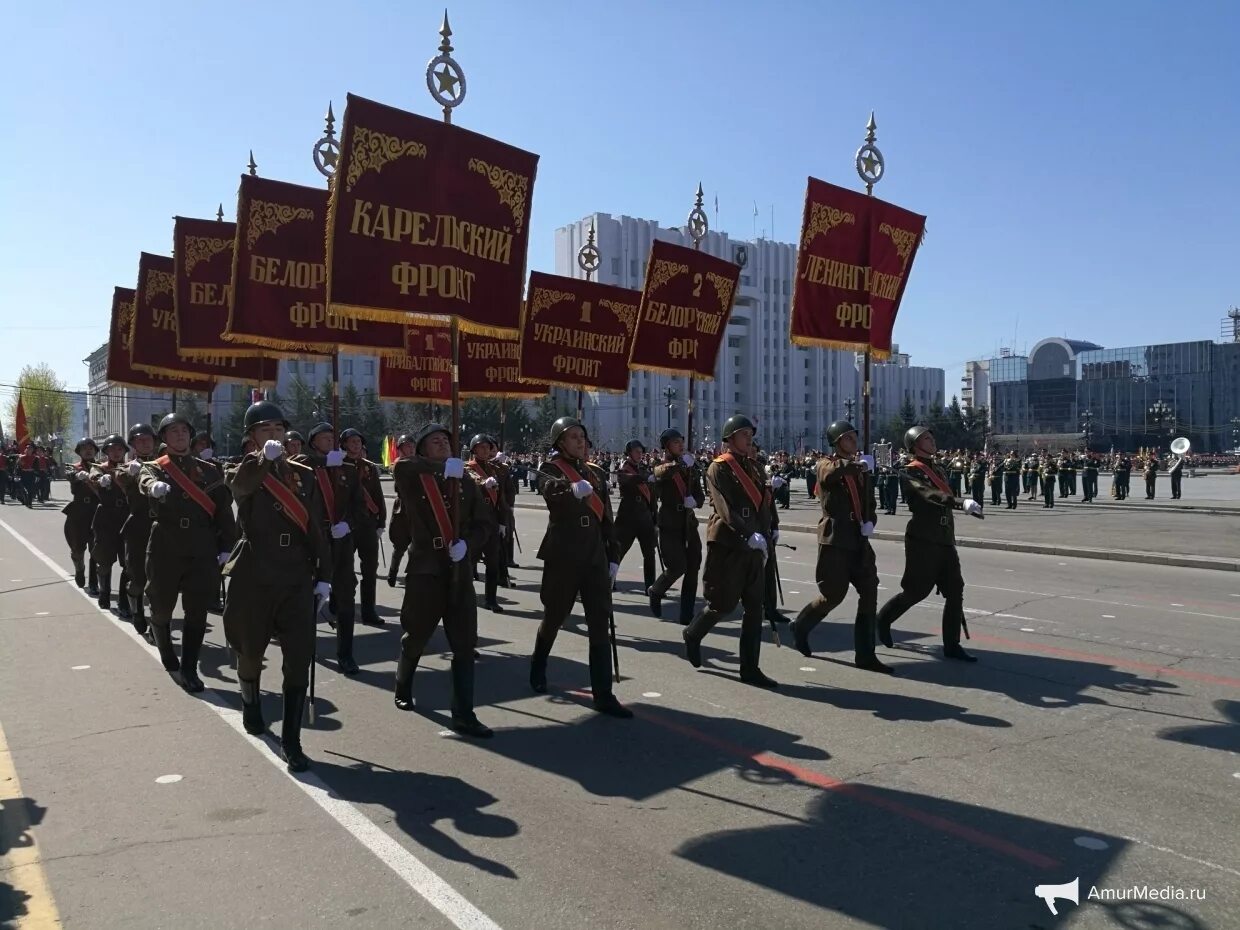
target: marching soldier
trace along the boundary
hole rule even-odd
[[[808,636],[815,626],[843,601],[850,584],[857,590],[858,604],[854,627],[854,664],[861,669],[890,674],[894,671],[878,660],[874,649],[878,582],[875,557],[870,542],[876,523],[871,457],[857,454],[857,434],[851,423],[839,420],[828,427],[827,436],[836,453],[819,461],[817,487],[822,512],[818,527],[818,556],[814,577],[820,595],[801,610],[793,626],[796,647],[804,656],[813,657]]]
[[[214,452],[214,442],[209,433],[202,431],[195,435],[191,447],[191,453],[204,463],[204,468],[215,471],[215,479],[223,483],[226,489],[224,464],[216,460]],[[223,586],[222,575],[219,576],[209,606],[209,610],[215,612],[221,612],[223,608],[221,593]]]
[[[1044,509],[1054,507],[1057,474],[1058,470],[1056,462],[1049,453],[1044,453],[1040,468],[1041,487],[1044,500]]]
[[[1029,500],[1034,500],[1038,495],[1039,465],[1039,458],[1035,453],[1031,453],[1025,458],[1024,465],[1024,488]]]
[[[256,446],[228,476],[228,482],[237,504],[242,537],[225,566],[231,593],[223,614],[224,633],[236,655],[243,710],[243,723],[247,732],[258,736],[266,730],[260,700],[260,678],[265,650],[273,635],[277,637],[282,655],[283,720],[281,734],[281,754],[290,772],[306,771],[310,764],[301,747],[301,721],[315,649],[315,606],[328,598],[333,565],[324,526],[322,499],[312,468],[289,460],[285,446],[287,423],[279,406],[267,400],[251,405],[244,415],[244,428]]]
[[[1151,451],[1146,458],[1143,475],[1145,481],[1146,499],[1151,500],[1155,499],[1156,483],[1157,473],[1160,467],[1158,456],[1156,451]]]
[[[496,613],[504,612],[497,600],[497,589],[501,579],[507,575],[507,559],[504,547],[504,538],[508,531],[510,512],[508,469],[495,461],[498,444],[492,436],[479,434],[470,439],[471,460],[465,465],[477,487],[481,501],[489,509],[490,529],[482,546],[474,550],[474,558],[471,562],[471,572],[479,555],[486,560],[484,607]]]
[[[621,564],[636,538],[640,546],[643,562],[644,591],[649,592],[656,580],[655,567],[656,544],[655,529],[657,500],[654,494],[655,475],[644,463],[645,449],[640,440],[632,439],[626,443],[624,460],[618,472],[620,501],[615,520],[619,557]]]
[[[1002,465],[1005,498],[1008,509],[1017,509],[1019,495],[1022,466],[1021,459],[1014,450],[1009,452]]]
[[[1083,501],[1089,503],[1097,496],[1099,464],[1094,453],[1088,453],[1085,459],[1082,470],[1082,481]]]
[[[951,457],[949,468],[949,482],[953,494],[958,497],[962,497],[962,485],[966,467],[965,462],[958,454]]]
[[[75,574],[75,582],[80,589],[85,586],[91,597],[98,597],[97,568],[94,560],[90,559],[88,584],[85,562],[91,538],[91,526],[98,499],[90,483],[91,468],[98,453],[97,444],[89,438],[82,438],[74,449],[80,460],[70,473],[71,499],[61,512],[65,515],[64,534],[69,547]],[[37,489],[31,488],[31,496],[37,494]]]
[[[133,457],[122,470],[118,469],[114,474],[113,481],[120,484],[126,496],[128,511],[122,530],[124,558],[129,586],[120,595],[127,598],[131,621],[139,634],[148,634],[149,627],[145,615],[144,602],[146,582],[146,555],[152,522],[150,501],[141,493],[139,478],[143,463],[155,457],[156,435],[151,426],[140,423],[130,427],[127,438]]]
[[[583,424],[574,417],[560,417],[551,426],[550,438],[554,451],[539,470],[541,492],[548,506],[548,526],[537,556],[544,562],[541,590],[543,617],[536,637],[529,681],[535,693],[547,692],[546,665],[554,640],[580,593],[589,637],[589,664],[594,708],[603,714],[628,719],[633,713],[615,698],[612,688],[612,665],[609,654],[608,622],[612,612],[611,588],[619,569],[619,554],[609,496],[606,491],[607,473],[586,461],[590,440]]]
[[[934,463],[935,439],[926,427],[914,426],[905,433],[904,446],[915,456],[904,469],[901,480],[912,512],[905,532],[906,563],[899,593],[887,601],[879,611],[877,620],[879,640],[888,648],[893,648],[891,628],[895,621],[937,587],[944,598],[942,629],[945,658],[970,662],[977,661],[960,646],[960,633],[964,622],[963,603],[964,584],[954,537],[954,510],[961,510],[970,514],[981,514],[981,507],[971,499],[962,500],[952,495],[945,477]]]
[[[1066,496],[1075,496],[1077,493],[1077,470],[1078,466],[1076,453],[1069,451],[1066,455],[1066,461],[1063,467],[1066,472],[1065,482],[1066,492]]]
[[[292,459],[303,454],[305,444],[305,440],[299,432],[295,430],[287,430],[285,434],[284,442],[287,458]]]
[[[970,490],[972,497],[980,503],[984,502],[986,484],[989,477],[992,494],[992,504],[996,506],[1000,503],[1000,482],[998,476],[999,471],[997,457],[993,464],[981,453],[976,453],[970,466],[969,479]]]
[[[400,564],[410,543],[407,521],[400,518],[401,502],[398,496],[393,506],[392,515],[388,530],[389,540],[392,544],[392,554],[389,567],[388,580],[389,587],[395,587],[399,573]],[[397,441],[398,460],[415,457],[415,445],[411,436],[403,433]]]
[[[356,675],[360,670],[353,657],[353,644],[355,623],[354,602],[356,579],[354,572],[354,550],[350,519],[360,507],[360,489],[356,465],[345,460],[345,453],[334,448],[333,430],[330,424],[320,423],[311,430],[309,437],[310,450],[298,461],[312,468],[324,502],[323,516],[325,533],[331,538],[333,565],[330,600],[337,636],[337,663],[343,675]]]
[[[687,659],[696,669],[701,666],[700,643],[723,615],[733,610],[739,601],[743,607],[740,647],[740,681],[765,688],[775,688],[779,685],[760,671],[759,662],[764,604],[765,564],[778,537],[778,522],[764,477],[751,455],[756,427],[747,416],[736,414],[725,423],[721,434],[728,449],[707,468],[706,483],[714,509],[708,521],[706,562],[703,579],[706,608],[683,630]]]
[[[105,439],[102,450],[106,459],[101,463],[95,463],[91,471],[90,482],[93,486],[98,503],[94,509],[91,527],[91,560],[97,568],[99,587],[98,604],[105,611],[111,608],[112,569],[122,551],[122,528],[128,513],[128,500],[121,484],[115,479],[123,470],[122,465],[127,449],[127,443],[121,436],[114,434]],[[122,561],[122,571],[117,605],[124,607],[123,614],[128,617],[125,589],[128,582]]]
[[[699,570],[701,562],[701,547],[696,510],[706,502],[695,457],[684,452],[684,439],[679,431],[669,428],[660,435],[660,446],[665,460],[654,467],[655,491],[658,496],[657,520],[659,531],[659,548],[663,561],[663,572],[647,592],[650,599],[650,607],[656,617],[661,617],[661,600],[673,584],[682,578],[679,619],[682,625],[688,625],[694,615]]]
[[[490,738],[493,732],[477,719],[474,709],[475,651],[477,640],[477,609],[470,567],[495,534],[496,508],[482,500],[486,484],[464,479],[464,463],[451,455],[451,439],[447,428],[430,422],[416,436],[416,457],[399,459],[393,469],[394,481],[401,504],[401,519],[407,523],[411,542],[400,619],[403,631],[395,685],[394,705],[400,710],[415,710],[412,688],[415,670],[434,631],[441,620],[452,652],[451,669],[452,684],[451,729],[476,738]],[[450,510],[455,504],[459,529],[454,533]],[[475,443],[480,450],[485,443]]]
[[[386,505],[380,482],[379,465],[364,458],[365,440],[358,430],[350,428],[340,434],[340,445],[357,471],[360,501],[348,519],[352,531],[350,537],[359,557],[361,577],[360,584],[361,620],[364,625],[382,626],[384,621],[378,616],[376,608],[376,590],[381,536],[387,522]]]
[[[205,634],[207,609],[218,588],[218,569],[227,559],[237,536],[230,495],[217,471],[190,454],[192,423],[182,414],[172,413],[162,418],[157,435],[166,447],[166,454],[141,466],[139,489],[150,501],[153,519],[146,557],[146,592],[151,608],[150,626],[166,671],[179,672],[178,683],[192,694],[205,688],[197,673],[198,659]],[[172,647],[170,623],[179,596],[185,613],[180,662]]]

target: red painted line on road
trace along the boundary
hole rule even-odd
[[[877,807],[983,848],[1000,853],[1037,868],[1049,870],[1059,868],[1062,864],[1059,860],[947,818],[932,814],[884,796],[862,785],[850,783],[817,772],[766,752],[754,751],[669,719],[645,709],[634,710],[635,715],[641,719],[731,756],[788,774],[800,782],[823,790],[842,794],[866,804]],[[569,696],[591,699],[590,692],[568,691]]]
[[[1166,667],[1148,663],[1075,650],[1031,641],[1017,641],[985,634],[974,634],[971,641],[995,644],[1010,647],[1015,651],[1035,651],[1084,661],[1094,664],[1102,664],[1176,677],[1228,687],[1240,688],[1240,679],[1183,669]]]

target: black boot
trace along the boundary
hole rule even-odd
[[[818,619],[811,616],[810,609],[812,605],[807,605],[801,609],[792,625],[795,648],[807,658],[812,658],[812,651],[809,641],[809,634],[817,623]]]
[[[643,557],[643,570],[644,584],[643,591],[648,591],[655,583],[657,577],[655,571],[654,553]]]
[[[243,724],[246,732],[252,735],[261,735],[266,729],[261,706],[259,680],[249,681],[243,679],[239,681],[241,693],[243,709]]]
[[[369,626],[384,626],[384,620],[377,614],[376,605],[376,594],[377,578],[363,576],[360,584],[361,614],[362,624]]]
[[[340,614],[337,619],[337,660],[341,673],[347,676],[357,675],[360,669],[353,657],[353,645],[355,621],[352,612],[352,605],[350,605],[348,614]]]
[[[107,568],[100,571],[99,584],[98,604],[102,610],[110,610],[111,606],[111,569]]]
[[[198,660],[205,633],[205,621],[203,625],[186,626],[183,630],[182,639],[182,652],[179,682],[188,693],[198,693],[204,691],[204,685],[198,675]]]
[[[180,672],[180,663],[172,646],[170,626],[164,624],[151,624],[150,631],[155,641],[164,669],[170,672]]]
[[[662,618],[661,595],[655,592],[653,587],[647,587],[647,593],[649,600],[649,604],[651,611],[656,618]]]
[[[977,658],[967,652],[958,644],[945,645],[943,654],[945,659],[949,659],[967,662],[977,662]]]
[[[395,588],[399,572],[399,567],[405,551],[394,548],[388,573],[387,580],[390,587]]]
[[[759,667],[759,657],[762,629],[760,621],[747,624],[743,617],[740,641],[740,680],[744,683],[768,689],[778,688],[778,683],[764,674]]]
[[[283,696],[284,702],[281,738],[281,757],[286,763],[288,772],[302,772],[309,768],[309,760],[302,751],[300,735],[303,710],[307,692],[306,688],[284,689]]]
[[[85,588],[85,566],[82,557],[73,559],[75,584],[79,588]]]
[[[679,621],[682,626],[687,626],[692,620],[695,615],[697,578],[695,570],[692,574],[687,573],[681,580],[680,613]]]
[[[98,597],[99,592],[96,563],[91,558],[89,565],[87,591],[91,597]]]
[[[548,689],[546,673],[547,661],[551,648],[551,643],[545,642],[541,636],[536,636],[531,664],[530,677],[530,686],[535,693],[546,693]]]
[[[683,631],[682,636],[686,649],[686,658],[694,668],[700,668],[702,664],[700,645],[705,636],[718,621],[719,615],[708,606],[688,624]]]
[[[686,658],[694,668],[700,668],[702,664],[701,652],[700,647],[702,641],[690,635],[690,627],[686,627],[682,634],[685,645],[686,654]]]
[[[589,648],[589,665],[594,709],[600,713],[622,719],[633,718],[633,712],[621,704],[614,695],[612,688],[612,660],[609,643],[605,641],[597,644],[591,644]]]
[[[117,614],[121,619],[130,620],[132,616],[129,604],[128,588],[130,579],[127,570],[122,568],[117,591]]]
[[[413,678],[417,665],[417,661],[408,658],[402,653],[398,659],[396,675],[394,698],[394,704],[397,709],[404,711],[412,711],[416,709],[412,691]]]
[[[474,662],[472,658],[460,659],[454,658],[451,662],[452,685],[451,726],[452,730],[463,735],[478,738],[489,738],[493,736],[492,730],[481,723],[476,716],[474,709]]]
[[[486,579],[484,591],[484,607],[489,610],[495,613],[504,613],[503,607],[499,605],[497,598],[498,571],[492,569],[491,565],[487,564]]]
[[[894,642],[891,633],[892,618],[889,616],[884,616],[885,611],[880,611],[876,620],[877,636],[880,642],[887,648],[894,648]]]
[[[140,592],[138,595],[128,594],[130,605],[131,620],[136,632],[140,635],[144,635],[148,633],[148,623],[144,613],[143,597]]]

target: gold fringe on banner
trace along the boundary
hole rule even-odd
[[[230,346],[220,350],[209,350],[185,349],[178,346],[178,354],[190,360],[195,360],[221,358],[265,358],[271,354],[257,345],[248,346],[239,343],[237,349]],[[227,337],[221,335],[227,342]],[[245,342],[251,342],[248,338]]]
[[[627,387],[622,389],[612,389],[595,386],[554,380],[549,380],[544,378],[532,379],[521,378],[522,381],[527,380],[552,386],[558,386],[570,389],[583,391],[591,393],[602,393],[619,395],[627,393]]]
[[[110,384],[141,390],[155,392],[184,392],[191,389],[170,386],[164,387],[153,387],[149,384],[146,384],[114,379],[108,379]],[[202,386],[201,390],[192,390],[191,393],[201,394],[205,395],[211,383],[209,379],[202,382]]]
[[[628,367],[633,371],[645,371],[663,374],[676,377],[692,377],[699,381],[715,381],[713,375],[708,376],[689,369],[676,369],[651,365],[630,363]]]
[[[872,358],[880,361],[884,361],[890,358],[892,352],[888,349],[881,349],[874,347],[870,348]]]
[[[507,328],[491,326],[475,323],[458,317],[460,330],[467,333],[494,338],[509,339],[517,339],[520,334],[519,328]]]
[[[302,358],[307,355],[315,355],[329,357],[334,349],[334,344],[320,343],[304,343],[263,336],[233,334],[226,332],[221,337],[226,341],[252,344],[265,350],[259,353],[265,357],[292,359]]]
[[[482,398],[497,399],[535,399],[547,396],[548,391],[538,392],[488,392],[478,391],[476,392],[459,392],[458,396],[462,399]]]
[[[849,351],[864,351],[867,347],[866,343],[819,339],[810,337],[800,336],[790,334],[790,340],[793,344],[811,347],[835,349]]]

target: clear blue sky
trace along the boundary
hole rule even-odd
[[[929,236],[916,262],[895,335],[917,363],[943,366],[952,393],[963,361],[1062,334],[1112,345],[1218,337],[1218,321],[1240,298],[1240,4],[1232,2],[768,2],[761,4],[696,0],[590,3],[468,0],[451,6],[454,41],[470,87],[456,122],[541,154],[531,231],[530,268],[552,270],[553,229],[595,210],[682,223],[698,180],[720,205],[720,226],[735,236],[750,237],[756,200],[759,232],[795,242],[807,174],[855,187],[852,157],[873,108],[889,172],[876,193],[928,216]],[[0,382],[11,383],[24,362],[46,360],[74,387],[86,386],[85,356],[105,339],[112,286],[134,284],[138,251],[169,252],[174,214],[211,216],[221,200],[231,217],[239,177],[251,147],[264,176],[319,184],[309,157],[329,98],[341,113],[347,91],[434,116],[422,72],[437,46],[442,4],[359,2],[10,4],[6,14],[7,87],[0,104],[6,159],[0,189]]]

